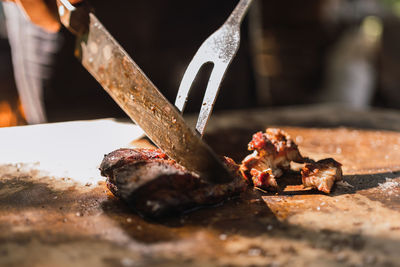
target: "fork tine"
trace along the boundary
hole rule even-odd
[[[204,61],[204,54],[201,49],[199,49],[188,66],[185,72],[182,80],[179,87],[175,102],[175,106],[177,107],[180,112],[183,112],[185,108],[190,90],[194,80],[197,75],[198,72],[202,65],[206,63],[208,63]]]
[[[203,136],[204,130],[210,116],[218,94],[220,87],[222,81],[226,72],[228,66],[230,62],[224,62],[220,61],[218,62],[214,62],[214,67],[208,82],[205,94],[203,100],[200,112],[198,118],[196,126],[197,131]]]
[[[198,118],[196,126],[197,131],[202,135],[215,103],[216,97],[219,91],[220,84],[223,79],[227,69],[238,49],[240,40],[240,24],[252,0],[240,0],[231,14],[224,24],[216,31],[204,41],[197,52],[186,70],[180,85],[175,102],[175,105],[182,113],[186,105],[191,86],[202,65],[209,62],[214,63],[214,67],[211,73],[203,100],[202,106]]]

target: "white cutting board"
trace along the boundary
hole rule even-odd
[[[118,122],[112,119],[101,119],[102,120],[64,122],[26,126],[0,128],[0,164],[20,164],[25,168],[33,168],[42,171],[49,176],[69,178],[81,183],[94,183],[102,179],[98,168],[105,154],[122,147],[129,147],[130,142],[140,137],[144,134],[141,128],[131,123]]]

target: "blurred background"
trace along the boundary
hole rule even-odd
[[[357,109],[375,107],[400,109],[400,0],[321,0],[287,1],[255,0],[242,26],[241,45],[237,55],[228,71],[215,106],[215,110],[243,109],[263,107],[270,108],[281,106],[320,104],[326,103],[344,105]],[[8,3],[3,5],[0,14],[0,127],[46,122],[112,117],[125,118],[124,114],[113,101],[73,56],[74,38],[66,29],[51,37],[36,34],[37,29],[29,30],[29,22],[20,22],[18,30],[11,24],[18,11],[11,11]],[[98,17],[158,88],[170,101],[174,101],[184,71],[202,42],[224,22],[238,2],[233,0],[173,1],[152,0],[142,1],[112,1],[99,0],[91,2]],[[35,50],[42,47],[51,54],[46,62],[45,76],[37,85],[35,68],[30,69],[29,59],[23,70],[34,80],[25,85],[40,88],[40,97],[43,101],[43,116],[31,118],[25,101],[21,102],[14,76],[20,69],[13,69],[12,60],[21,55],[22,51],[29,51],[30,36],[38,42],[33,53],[41,53]],[[199,110],[206,85],[212,66],[205,66],[200,73],[190,96],[191,101],[186,110],[191,113]],[[10,44],[29,46],[10,50]]]

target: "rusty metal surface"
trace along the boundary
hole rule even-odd
[[[62,23],[75,34],[77,34],[77,44],[76,55],[80,60],[82,64],[110,95],[128,116],[141,127],[148,137],[168,155],[190,170],[201,174],[204,179],[214,183],[229,182],[232,178],[225,167],[206,143],[200,139],[199,135],[186,124],[178,110],[164,97],[150,80],[104,27],[98,19],[83,6],[72,7],[67,0],[58,3]],[[88,25],[80,25],[87,21]]]
[[[250,191],[217,207],[204,208],[182,216],[158,221],[146,220],[129,211],[125,204],[112,196],[103,182],[85,186],[74,184],[72,180],[51,178],[21,165],[0,165],[0,265],[17,266],[174,266],[299,266],[398,266],[400,259],[400,164],[400,133],[393,131],[371,130],[357,130],[343,127],[325,128],[283,127],[296,140],[302,153],[315,159],[331,156],[343,163],[345,184],[334,187],[332,194],[328,195],[313,191],[304,191],[298,185],[301,178],[294,174],[286,176],[286,182],[281,179],[280,184],[285,191],[279,194]],[[237,144],[235,149],[242,151],[247,148],[240,143],[251,138],[246,132],[233,129],[228,139],[226,130],[221,132],[226,147]],[[209,136],[210,143],[218,150],[219,139],[215,136]],[[387,113],[389,117],[400,119],[400,114]],[[371,120],[380,116],[370,113]]]

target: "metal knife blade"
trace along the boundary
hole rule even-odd
[[[58,9],[61,21],[77,38],[77,45],[75,54],[84,66],[134,122],[138,124],[152,141],[170,157],[189,170],[197,173],[204,179],[212,183],[222,183],[231,181],[232,177],[224,165],[208,145],[200,139],[199,135],[187,125],[179,112],[159,91],[150,80],[98,20],[95,15],[84,6],[75,7],[65,0],[58,0]]]

